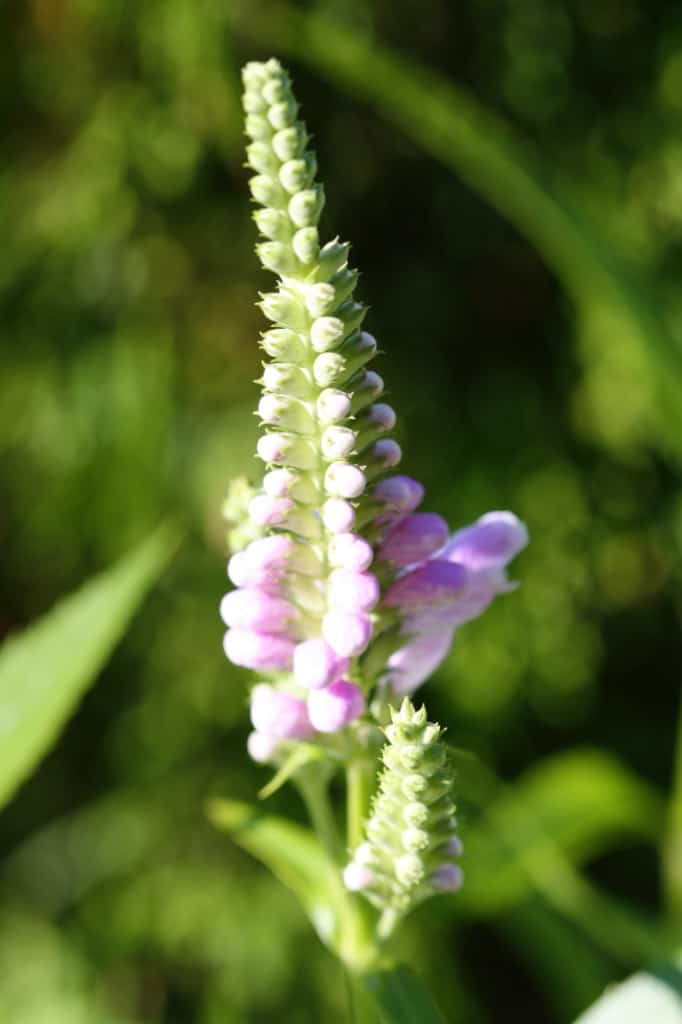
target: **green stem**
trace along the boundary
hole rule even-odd
[[[381,1024],[373,1001],[360,981],[351,971],[345,968],[345,974],[349,1008],[349,1020],[354,1024]]]
[[[682,702],[679,713],[675,759],[667,835],[662,853],[662,864],[666,903],[672,926],[682,931]]]
[[[311,823],[323,846],[332,859],[338,862],[343,861],[344,851],[340,838],[336,819],[329,798],[327,780],[318,774],[303,771],[298,774],[296,782],[307,810]]]
[[[346,770],[347,796],[347,839],[349,850],[355,850],[364,838],[364,827],[369,811],[370,800],[372,795],[376,767],[375,762],[362,757],[355,757],[350,761]]]

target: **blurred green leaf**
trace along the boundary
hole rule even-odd
[[[157,579],[177,546],[179,538],[175,528],[164,526],[122,559],[117,565],[96,577],[74,594],[63,599],[38,622],[17,636],[8,638],[0,652],[0,807],[8,801],[17,787],[30,773],[55,740],[85,691],[94,681],[150,587]]]
[[[658,311],[660,304],[639,275],[632,272],[608,243],[601,238],[582,197],[579,203],[573,192],[530,146],[514,135],[510,126],[465,90],[439,74],[383,46],[368,33],[317,12],[304,13],[277,3],[262,8],[234,6],[238,29],[276,52],[293,55],[357,96],[374,104],[378,111],[425,150],[454,171],[525,235],[537,248],[581,307],[593,302],[609,306],[632,328],[655,360],[662,407],[666,414],[660,418],[665,443],[680,456],[682,449],[682,350]]]
[[[576,1024],[682,1024],[682,970],[671,965],[661,969],[638,973],[605,995],[589,1010],[577,1019]]]
[[[350,904],[342,883],[339,869],[328,857],[312,833],[304,827],[274,816],[266,816],[244,803],[221,799],[208,801],[207,812],[210,820],[215,826],[230,833],[235,842],[265,864],[279,880],[297,896],[320,939],[343,957],[346,952],[345,942],[352,931]]]
[[[430,994],[416,975],[406,966],[400,965],[392,969],[368,973],[363,978],[363,982],[381,1010],[384,1024],[445,1024],[445,1019],[435,1005]]]
[[[633,837],[657,840],[663,816],[663,800],[650,788],[606,753],[589,750],[576,750],[546,759],[509,788],[497,785],[498,795],[491,802],[479,793],[478,800],[487,808],[481,818],[465,835],[467,851],[467,883],[460,896],[460,908],[480,915],[493,914],[517,904],[533,890],[541,894],[551,906],[580,926],[598,946],[623,963],[632,964],[667,954],[671,938],[666,931],[621,905],[578,873],[575,864]],[[489,780],[490,793],[494,792],[495,784]]]

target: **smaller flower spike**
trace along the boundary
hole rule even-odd
[[[366,829],[366,839],[355,851],[344,872],[345,885],[353,891],[361,891],[382,913],[379,929],[384,936],[390,933],[398,919],[435,891],[460,888],[462,877],[460,869],[453,861],[462,851],[462,845],[456,833],[455,805],[452,799],[453,772],[449,764],[440,726],[427,721],[425,708],[416,709],[406,697],[399,711],[391,709],[392,722],[385,730],[388,742],[383,749],[383,770]]]

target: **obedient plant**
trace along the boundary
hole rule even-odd
[[[326,828],[325,840],[349,891],[358,892],[377,910],[377,936],[383,940],[410,909],[431,894],[459,888],[463,875],[456,862],[462,850],[454,815],[453,772],[440,726],[427,721],[425,708],[415,710],[410,698],[447,656],[458,630],[485,610],[497,595],[513,589],[505,568],[527,542],[526,528],[512,512],[495,511],[452,533],[441,515],[421,510],[425,491],[418,481],[397,472],[402,450],[391,436],[397,415],[382,399],[383,380],[370,365],[378,350],[375,338],[363,328],[367,309],[355,296],[358,273],[349,263],[349,245],[335,238],[323,243],[318,229],[325,193],[316,179],[316,161],[288,77],[277,60],[246,65],[243,74],[251,194],[256,205],[254,220],[263,239],[256,248],[263,266],[277,277],[276,288],[262,295],[259,307],[270,324],[260,340],[265,356],[258,413],[263,429],[256,448],[264,473],[255,489],[239,484],[228,505],[234,548],[227,571],[234,588],[222,600],[225,652],[230,661],[257,673],[249,704],[252,724],[247,750],[256,761],[285,766],[298,750],[311,751],[311,764],[300,770],[327,778],[319,759],[348,769],[349,837],[340,852]]]

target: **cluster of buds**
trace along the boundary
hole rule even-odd
[[[261,678],[252,691],[249,751],[259,761],[276,760],[283,741],[308,740],[345,729],[365,712],[372,693],[382,702],[413,692],[446,656],[457,628],[483,611],[496,594],[511,588],[504,567],[528,540],[524,525],[509,512],[494,512],[451,536],[441,516],[416,511],[425,494],[419,482],[394,473],[402,455],[398,443],[388,436],[397,422],[393,408],[380,400],[384,386],[380,376],[367,366],[378,348],[375,339],[362,329],[366,308],[353,297],[358,274],[348,265],[349,246],[336,240],[321,245],[317,226],[324,202],[322,186],[315,181],[316,163],[287,75],[277,60],[246,65],[243,74],[251,193],[258,208],[253,217],[264,240],[257,248],[263,266],[278,276],[277,290],[262,296],[261,309],[272,325],[260,339],[266,357],[258,412],[263,428],[256,450],[266,469],[261,484],[248,500],[248,525],[235,533],[246,541],[230,560],[227,571],[235,588],[222,599],[221,616],[228,627],[223,646],[232,663],[257,671]]]
[[[447,750],[441,739],[442,730],[439,725],[427,721],[425,708],[415,709],[406,696],[399,711],[392,710],[392,722],[385,730],[387,741],[382,753],[384,767],[366,828],[366,839],[358,846],[344,872],[344,880],[348,890],[361,892],[383,913],[379,932],[389,933],[399,918],[421,901],[437,891],[455,891],[462,884],[462,871],[455,861],[462,852],[462,844],[456,832],[455,804],[452,799],[453,773],[447,763]]]

